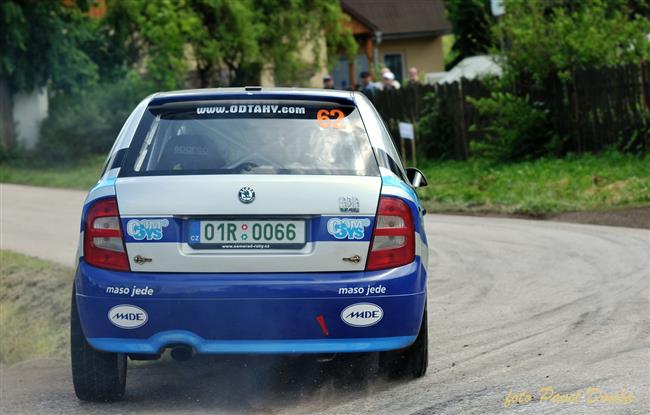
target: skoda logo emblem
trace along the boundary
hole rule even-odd
[[[251,203],[255,200],[255,191],[250,187],[244,187],[239,190],[238,196],[239,194],[239,199],[241,202],[246,204]]]

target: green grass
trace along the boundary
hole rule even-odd
[[[571,211],[600,211],[620,208],[646,206],[650,204],[650,157],[641,157],[610,152],[597,155],[584,155],[559,159],[542,159],[534,161],[508,164],[497,164],[484,160],[432,162],[428,161],[419,166],[428,178],[429,186],[418,191],[429,212],[480,212],[540,215]]]
[[[434,162],[430,161],[421,162],[419,166],[425,173],[429,181],[429,186],[420,190],[419,194],[430,212],[468,212],[540,215],[572,211],[599,211],[650,205],[650,158],[609,152],[597,155],[585,155],[556,159],[543,159],[527,162],[501,164],[476,158],[467,162],[453,161]],[[63,188],[88,189],[95,183],[105,160],[104,156],[95,156],[75,165],[63,165],[55,167],[39,167],[24,161],[16,161],[0,164],[0,182],[5,182]]]
[[[94,156],[75,164],[66,164],[50,166],[43,165],[25,160],[17,160],[6,162],[0,164],[0,182],[42,186],[63,188],[82,189],[86,190],[93,186],[97,181],[106,158],[105,156]]]
[[[73,276],[74,270],[51,262],[0,249],[0,363],[9,364],[36,357],[63,357],[69,354],[69,313]]]

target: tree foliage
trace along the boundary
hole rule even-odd
[[[83,0],[70,3],[61,1],[15,0],[4,0],[0,5],[0,75],[9,79],[12,92],[28,91],[45,85],[49,82],[53,88],[68,91],[72,91],[97,80],[97,66],[80,46],[92,36],[91,22],[85,13],[88,5]]]
[[[274,74],[275,82],[281,85],[304,85],[315,72],[326,63],[322,57],[326,47],[329,54],[337,54],[342,50],[355,54],[356,44],[350,32],[343,28],[344,16],[337,1],[319,0],[105,0],[105,15],[91,18],[87,12],[95,0],[1,0],[0,5],[0,139],[8,149],[15,144],[12,95],[19,91],[28,91],[47,85],[51,93],[75,95],[69,99],[59,96],[55,101],[67,108],[51,110],[51,119],[45,125],[62,136],[47,132],[47,143],[67,142],[64,131],[77,123],[84,124],[80,131],[92,131],[91,119],[101,120],[103,111],[111,111],[110,99],[124,96],[130,103],[132,96],[127,91],[145,92],[194,86],[229,86],[259,83],[262,70],[269,70]],[[101,137],[109,137],[121,120],[112,116],[109,122],[96,123]],[[75,148],[94,148],[74,144]]]
[[[195,71],[200,87],[258,83],[262,69],[269,68],[273,71],[277,82],[283,84],[295,84],[308,79],[318,66],[325,63],[303,58],[302,49],[312,47],[314,56],[319,56],[324,43],[332,53],[340,48],[348,50],[355,46],[351,34],[345,32],[341,24],[343,16],[338,3],[325,0],[242,0],[238,1],[220,0],[137,0],[125,1],[113,0],[108,2],[108,12],[104,22],[104,30],[110,45],[122,46],[122,51],[111,64],[113,68],[121,68],[139,62],[144,64],[147,76],[156,84],[166,89],[176,88],[187,82],[187,70]]]
[[[56,89],[70,91],[91,84],[100,77],[104,80],[121,79],[132,69],[139,71],[159,89],[172,89],[186,84],[189,69],[196,71],[200,86],[240,85],[246,82],[258,82],[262,68],[272,69],[279,84],[299,84],[310,77],[324,62],[305,58],[302,53],[304,48],[313,48],[312,56],[319,56],[325,46],[332,55],[342,49],[354,54],[356,45],[351,35],[342,25],[343,15],[337,2],[323,0],[106,0],[106,14],[100,19],[92,19],[86,14],[90,1],[29,1],[7,0],[0,3],[0,31],[1,35],[0,74],[10,77],[13,91],[28,91],[49,83]]]
[[[125,78],[112,82],[102,82],[84,89],[78,93],[72,94],[57,94],[51,97],[48,116],[43,122],[39,141],[37,147],[37,151],[40,160],[47,162],[56,162],[80,160],[89,154],[99,154],[108,151],[127,118],[132,110],[147,92],[143,91],[143,83],[131,73]]]
[[[490,0],[446,0],[447,17],[452,25],[452,30],[454,37],[454,42],[452,48],[452,52],[455,56],[448,66],[453,67],[464,58],[487,53],[493,45],[492,36],[492,26],[493,20],[490,9]]]
[[[493,91],[489,97],[479,99],[467,98],[471,103],[476,106],[481,116],[491,121],[485,127],[483,140],[472,142],[472,153],[481,157],[492,159],[503,162],[539,157],[547,152],[554,150],[553,146],[556,141],[552,131],[549,127],[549,111],[539,102],[531,102],[528,96],[517,96],[509,92]]]
[[[504,75],[503,79],[488,84],[492,91],[489,97],[471,100],[486,123],[483,141],[472,143],[472,149],[500,160],[512,160],[551,154],[560,154],[571,149],[574,137],[559,136],[554,130],[553,116],[571,111],[575,119],[579,118],[576,108],[564,107],[562,103],[545,100],[544,86],[560,81],[564,86],[564,102],[570,102],[575,74],[581,70],[641,63],[650,56],[650,42],[647,38],[650,26],[645,5],[634,0],[583,0],[579,2],[570,0],[506,0],[506,11],[494,28],[495,36],[504,39],[504,48],[493,53],[501,53]],[[531,94],[543,102],[532,101]]]
[[[643,7],[631,8],[625,0],[583,0],[579,2],[567,0],[544,1],[540,0],[506,0],[506,13],[495,27],[496,35],[505,37],[507,45],[503,51],[504,63],[511,73],[525,73],[538,80],[554,74],[564,78],[577,69],[607,67],[639,62],[650,57],[650,43],[647,38],[650,28],[650,22],[648,18],[636,12]]]
[[[292,85],[303,86],[320,66],[327,62],[320,59],[321,53],[331,57],[338,57],[339,50],[345,51],[350,58],[355,55],[357,46],[351,33],[343,27],[344,16],[338,2],[327,0],[255,0],[255,7],[262,22],[263,29],[259,38],[262,59],[255,64],[261,67],[267,62],[273,71],[276,83],[283,85]],[[311,49],[312,59],[305,59],[301,52],[305,47]],[[329,59],[331,63],[338,59]]]
[[[418,150],[426,159],[451,159],[454,155],[454,136],[453,121],[446,110],[448,97],[443,94],[428,93],[423,100],[423,104],[422,115],[416,125],[419,143],[418,144]]]
[[[3,0],[0,4],[0,143],[9,150],[16,144],[16,133],[13,116],[13,95],[18,92],[29,91],[50,84],[50,90],[58,90],[66,92],[75,91],[94,82],[97,77],[97,66],[79,46],[92,35],[90,21],[84,12],[86,3],[82,0],[69,4],[63,1],[13,0]]]

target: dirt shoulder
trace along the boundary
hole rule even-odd
[[[507,213],[485,212],[470,211],[454,212],[445,211],[439,213],[448,215],[491,217],[496,217],[526,219],[545,220],[574,223],[635,228],[650,229],[650,205],[645,207],[620,209],[609,211],[564,212],[555,214],[539,215],[511,214]],[[434,211],[429,213],[438,213]]]
[[[650,206],[645,207],[601,212],[569,212],[552,215],[544,219],[556,221],[613,226],[628,227],[637,228],[650,229]]]

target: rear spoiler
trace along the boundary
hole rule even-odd
[[[203,92],[174,94],[158,96],[154,96],[149,103],[149,107],[163,106],[169,104],[203,101],[234,100],[267,100],[298,101],[310,101],[333,102],[342,105],[356,105],[352,93],[342,94],[338,93],[334,94],[320,93],[309,91],[255,91],[253,92],[247,91],[245,92]]]

